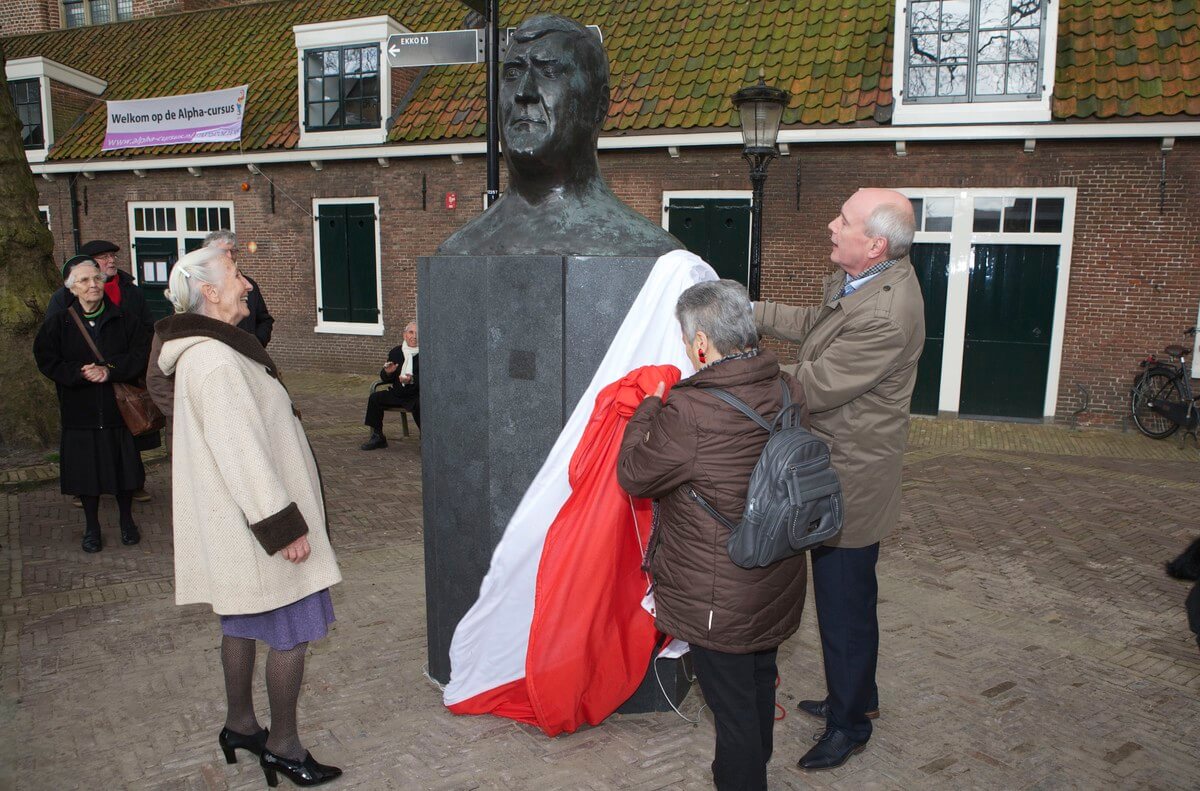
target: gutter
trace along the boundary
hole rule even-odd
[[[1160,139],[1165,146],[1179,138],[1200,138],[1200,121],[1060,124],[1019,124],[964,126],[937,126],[791,129],[780,131],[778,143],[786,144],[893,143],[900,149],[907,142],[970,142],[1061,140],[1127,140]],[[485,155],[486,147],[483,141],[447,143],[364,145],[202,155],[164,156],[133,159],[30,163],[32,173],[51,178],[58,173],[142,171],[170,169],[241,166],[304,162],[315,163],[373,159],[382,160],[443,156]],[[714,132],[701,132],[600,137],[598,148],[603,151],[686,148],[722,146],[740,148],[743,143],[740,130]]]

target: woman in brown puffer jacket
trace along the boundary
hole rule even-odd
[[[712,768],[717,789],[766,789],[766,765],[772,753],[777,647],[799,627],[806,589],[806,562],[803,553],[765,568],[745,569],[734,564],[725,550],[730,531],[691,498],[690,489],[703,496],[718,512],[735,523],[741,519],[751,474],[769,435],[754,422],[704,389],[723,388],[770,420],[782,409],[781,376],[799,407],[802,425],[808,426],[808,412],[801,384],[781,371],[774,353],[758,350],[751,305],[744,287],[731,280],[699,283],[681,294],[676,307],[688,356],[698,372],[675,385],[664,404],[663,387],[643,401],[626,428],[618,462],[618,481],[630,495],[658,499],[657,526],[650,542],[650,563],[655,581],[656,624],[661,631],[689,642],[701,689],[716,721],[716,753]]]

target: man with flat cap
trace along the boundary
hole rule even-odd
[[[105,280],[105,296],[114,304],[121,307],[122,312],[135,316],[144,324],[149,334],[153,335],[154,320],[141,288],[134,281],[132,275],[118,268],[116,262],[116,255],[120,250],[119,246],[107,240],[91,240],[80,247],[77,256],[84,256],[96,262]],[[47,309],[47,315],[67,308],[75,298],[65,286],[53,294]],[[138,452],[161,447],[161,439],[158,431],[133,438]],[[132,497],[139,502],[149,501],[152,497],[143,489],[138,489]],[[79,505],[76,497],[71,504]]]
[[[609,65],[599,36],[573,20],[558,15],[539,15],[525,21],[513,33],[502,67],[500,90],[500,130],[503,154],[509,174],[509,188],[494,205],[444,241],[437,251],[443,255],[533,255],[658,256],[684,246],[667,232],[624,204],[606,185],[601,175],[595,147],[609,107]]]

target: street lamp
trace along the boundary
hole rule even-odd
[[[766,85],[761,70],[758,84],[742,88],[733,95],[732,100],[740,115],[744,145],[743,158],[750,164],[750,178],[753,190],[751,248],[748,291],[752,301],[758,301],[760,296],[762,232],[762,204],[768,164],[778,155],[776,142],[783,111],[791,96],[785,90]]]

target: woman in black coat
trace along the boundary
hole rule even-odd
[[[144,373],[151,339],[139,317],[124,311],[104,295],[104,278],[96,262],[85,256],[74,256],[63,267],[65,284],[73,296],[66,308],[48,314],[34,342],[34,354],[40,371],[56,383],[61,415],[60,480],[62,493],[80,496],[87,522],[81,548],[86,552],[99,552],[102,548],[97,506],[100,494],[115,494],[119,507],[122,544],[131,545],[140,542],[140,534],[132,516],[132,495],[144,485],[145,472],[133,438],[120,416],[112,384],[137,380]],[[73,316],[77,315],[105,360],[100,364]]]

